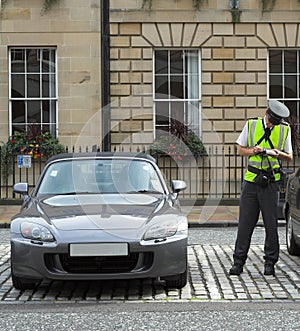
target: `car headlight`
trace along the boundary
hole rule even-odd
[[[165,221],[152,225],[146,232],[143,239],[146,240],[160,239],[163,238],[170,237],[176,234],[177,232],[182,231],[187,231],[188,226],[186,220],[175,221],[173,220],[167,220],[169,221]]]
[[[21,232],[22,236],[29,239],[43,241],[48,242],[52,242],[55,240],[54,237],[50,231],[46,227],[33,223],[27,222],[23,222],[21,225]]]

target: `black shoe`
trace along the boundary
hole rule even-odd
[[[243,266],[239,264],[234,264],[229,271],[230,276],[231,275],[235,275],[239,276],[243,271]]]
[[[273,275],[274,277],[275,273],[274,265],[268,264],[266,264],[264,270],[264,275]]]

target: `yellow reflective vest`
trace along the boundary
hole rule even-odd
[[[263,119],[258,118],[248,120],[248,145],[250,148],[257,145],[259,141],[264,134]],[[280,168],[279,163],[277,159],[272,157],[265,154],[259,154],[248,157],[248,164],[256,168],[265,170],[271,166],[274,170]],[[284,150],[284,146],[288,133],[289,125],[284,123],[273,127],[271,132],[270,139],[274,147],[272,147],[281,151]],[[247,171],[244,178],[247,181],[254,182],[255,178],[258,175],[248,170]],[[272,148],[268,140],[263,139],[259,144],[260,147],[268,149]],[[280,180],[280,172],[275,173],[275,181]]]

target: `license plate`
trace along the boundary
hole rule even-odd
[[[77,257],[84,256],[127,256],[128,254],[128,244],[126,243],[94,243],[92,244],[70,244],[70,256],[74,257],[77,256]]]

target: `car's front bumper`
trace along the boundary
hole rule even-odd
[[[185,272],[187,264],[187,235],[177,235],[162,241],[155,242],[154,240],[137,242],[129,242],[129,250],[130,256],[127,261],[124,257],[119,258],[117,257],[107,258],[97,257],[71,258],[69,254],[69,244],[65,243],[60,244],[54,243],[34,243],[21,237],[15,235],[11,242],[11,254],[13,274],[18,277],[33,279],[64,280],[96,280],[119,279],[152,278],[162,277],[176,275]]]

